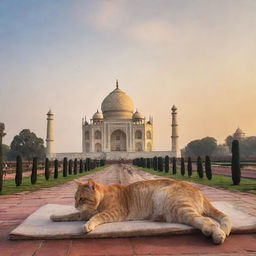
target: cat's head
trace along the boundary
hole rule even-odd
[[[89,179],[88,182],[84,182],[79,180],[75,180],[78,186],[77,190],[75,194],[75,208],[76,208],[81,211],[95,211],[100,203],[101,199],[100,185],[96,183],[93,179]]]

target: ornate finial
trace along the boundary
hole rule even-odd
[[[119,88],[118,79],[116,79],[116,88]]]

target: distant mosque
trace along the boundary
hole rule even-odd
[[[47,114],[47,136],[46,140],[47,152],[47,157],[61,159],[64,157],[73,158],[80,158],[82,159],[87,157],[100,159],[115,160],[125,159],[130,160],[139,157],[144,157],[165,156],[176,157],[180,155],[178,147],[178,136],[177,113],[177,109],[174,105],[172,108],[172,149],[169,151],[153,151],[153,118],[151,115],[148,121],[137,109],[134,113],[134,107],[132,99],[124,92],[119,88],[118,79],[116,82],[116,88],[102,101],[101,108],[102,113],[97,110],[89,122],[84,117],[82,121],[82,153],[55,153],[54,148],[53,123],[53,114],[50,110]]]

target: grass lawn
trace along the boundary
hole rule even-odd
[[[171,173],[172,171],[168,173],[163,172],[155,171],[152,169],[143,168],[135,166],[137,168],[150,173],[152,174],[159,175],[171,178],[176,179],[187,181],[189,181],[202,184],[219,188],[222,188],[234,191],[247,192],[256,194],[256,179],[245,178],[241,178],[241,180],[240,185],[232,185],[232,178],[228,176],[220,175],[213,175],[213,176],[212,180],[208,180],[205,175],[203,179],[198,178],[196,171],[195,173],[194,171],[192,177],[190,177],[186,176],[186,173],[183,177],[180,173],[180,171],[177,167],[177,174],[174,175]]]
[[[21,185],[17,187],[15,183],[15,179],[12,179],[4,180],[2,193],[1,191],[0,193],[0,197],[2,195],[9,195],[26,191],[33,191],[37,190],[41,188],[46,188],[55,186],[61,184],[63,184],[74,179],[82,177],[96,172],[102,169],[108,167],[107,166],[103,166],[96,168],[93,170],[81,173],[78,172],[77,176],[73,174],[66,177],[62,177],[62,172],[59,172],[59,175],[57,179],[53,179],[53,173],[51,174],[50,179],[46,182],[44,174],[38,174],[37,177],[37,183],[33,185],[31,184],[30,177],[23,177]]]

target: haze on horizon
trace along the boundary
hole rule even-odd
[[[4,144],[10,144],[14,136],[26,127],[45,140],[46,132],[46,114],[50,107],[55,115],[55,144],[56,152],[81,152],[81,119],[86,115],[88,120],[99,109],[103,100],[115,87],[115,79],[119,78],[119,87],[133,99],[135,107],[147,117],[152,114],[154,121],[154,150],[167,150],[171,148],[171,107],[174,103],[178,107],[179,139],[180,149],[192,140],[208,136],[216,137],[219,144],[239,126],[249,136],[256,136],[256,0],[165,0],[103,1],[62,0],[58,1],[14,0],[12,1],[0,1],[0,121],[5,123],[7,135],[4,139]]]

